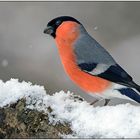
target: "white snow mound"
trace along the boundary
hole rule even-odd
[[[49,106],[53,111],[49,114],[49,118],[51,123],[66,122],[70,124],[73,133],[72,135],[62,136],[65,138],[73,138],[71,137],[78,138],[140,138],[140,107],[129,104],[124,104],[113,106],[94,107],[90,105],[85,101],[76,100],[73,94],[69,92],[65,93],[62,91],[51,96],[46,94],[44,87],[36,85],[33,85],[29,82],[20,82],[16,79],[12,79],[6,82],[0,81],[0,108],[13,103],[17,102],[20,98],[26,98],[27,107],[31,109],[35,109],[39,111],[43,111],[48,114],[47,109]]]

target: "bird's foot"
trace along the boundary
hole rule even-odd
[[[100,100],[96,100],[92,102],[91,101],[90,105],[94,105],[95,103],[99,101]]]
[[[107,106],[110,101],[110,99],[105,99],[104,107],[105,106]]]

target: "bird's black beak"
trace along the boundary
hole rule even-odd
[[[44,34],[50,34],[50,35],[54,32],[54,28],[50,26],[49,26],[44,30]]]

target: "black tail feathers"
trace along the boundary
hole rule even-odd
[[[138,85],[134,88],[139,92],[140,92],[140,86]]]
[[[137,102],[140,103],[140,86],[135,83],[136,82],[130,81],[132,82],[128,82],[128,88],[124,88],[119,90],[122,95],[124,95]]]
[[[119,89],[120,93],[123,95],[124,95],[137,102],[140,103],[140,95],[134,90],[130,88],[122,88],[124,89]]]
[[[136,84],[136,83],[132,81],[132,82],[129,83],[130,87],[136,89],[139,93],[140,91],[140,86]]]

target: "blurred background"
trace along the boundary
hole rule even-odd
[[[37,84],[44,85],[46,89],[49,94],[62,90],[66,91],[70,90],[70,91],[80,95],[89,101],[94,101],[69,80],[62,67],[54,40],[49,36],[42,33],[48,21],[58,16],[65,15],[69,15],[74,17],[78,19],[85,27],[90,34],[104,47],[108,50],[119,64],[131,75],[132,75],[135,81],[140,84],[140,2],[0,2],[0,79],[5,81],[11,78],[16,78],[27,81],[31,81],[32,83]],[[122,103],[124,101],[118,100],[114,100],[112,104],[118,103]]]

